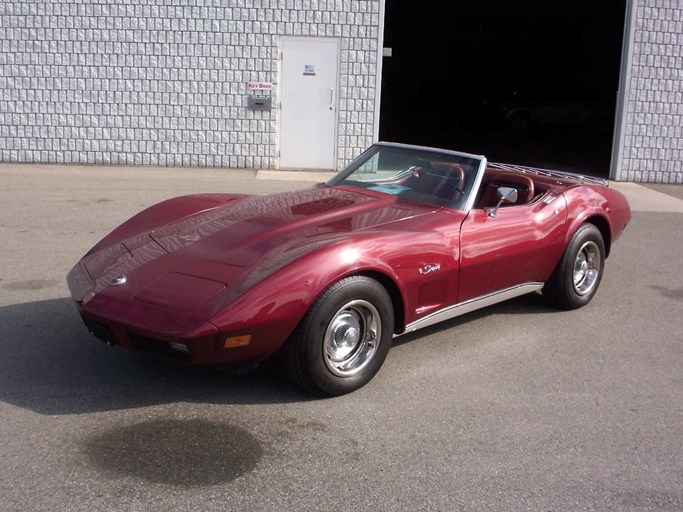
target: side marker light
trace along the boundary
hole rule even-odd
[[[224,344],[224,348],[231,348],[240,347],[248,345],[251,341],[252,337],[251,335],[243,335],[241,336],[229,337],[225,339]]]

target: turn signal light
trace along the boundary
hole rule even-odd
[[[252,337],[251,335],[243,335],[241,336],[229,337],[225,339],[224,344],[224,348],[231,348],[240,347],[248,345],[251,341]]]

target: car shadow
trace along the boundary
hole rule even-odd
[[[137,408],[182,401],[223,404],[256,404],[301,402],[316,400],[290,383],[273,364],[265,364],[247,373],[235,374],[218,367],[194,366],[182,364],[142,353],[109,346],[90,335],[82,323],[70,299],[62,298],[0,307],[0,400],[45,415],[78,414]],[[556,311],[547,307],[533,294],[496,305],[396,338],[392,344],[396,346],[494,314],[534,314]]]
[[[183,401],[226,404],[303,402],[313,399],[289,383],[273,365],[265,365],[245,374],[236,375],[215,367],[190,366],[106,345],[89,334],[80,319],[70,299],[62,298],[0,307],[0,401],[46,415],[78,414],[143,407],[166,403]]]

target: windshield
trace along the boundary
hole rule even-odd
[[[404,145],[382,143],[374,145],[327,183],[329,185],[345,185],[397,196],[399,199],[434,206],[444,206],[456,209],[470,210],[473,200],[473,194],[481,179],[481,170],[486,166],[484,157]]]

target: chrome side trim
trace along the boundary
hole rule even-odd
[[[451,306],[445,308],[413,322],[407,325],[405,331],[401,334],[405,334],[445,321],[503,301],[533,292],[541,290],[545,284],[541,282],[531,282],[512,287],[479,297]]]

